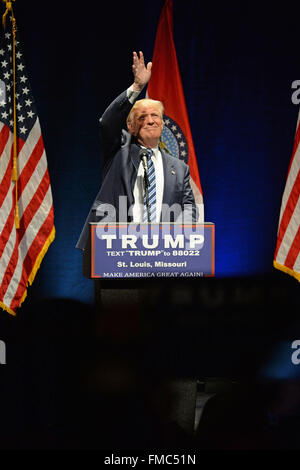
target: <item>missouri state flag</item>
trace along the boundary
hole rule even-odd
[[[161,139],[162,148],[169,152],[175,157],[182,159],[189,165],[191,180],[191,185],[199,212],[199,222],[204,222],[204,214],[203,197],[197,162],[189,121],[182,83],[173,36],[173,4],[172,0],[166,0],[160,15],[157,29],[152,62],[152,68],[151,77],[147,89],[147,97],[157,100],[162,101],[164,105],[164,127]]]
[[[274,267],[293,276],[300,282],[300,193],[300,111],[299,113],[293,150],[286,181],[285,187],[282,198],[277,237],[277,241],[273,264]]]
[[[8,4],[0,34],[0,307],[13,315],[26,297],[28,285],[32,284],[37,271],[48,248],[55,236],[53,205],[51,188],[46,156],[39,120],[26,69],[15,18],[10,4]]]

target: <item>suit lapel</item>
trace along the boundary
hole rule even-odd
[[[140,162],[140,158],[139,154],[140,148],[137,144],[133,143],[132,142],[129,148],[130,148],[130,152],[129,157],[131,161],[132,165],[130,170],[128,166],[126,171],[129,171],[129,176],[128,180],[130,187],[130,191],[128,187],[128,202],[130,207],[134,202],[134,197],[133,195],[134,187]]]
[[[132,142],[130,149],[130,157],[136,171],[137,173],[140,162],[140,159],[139,152],[141,149],[137,144],[133,143]]]

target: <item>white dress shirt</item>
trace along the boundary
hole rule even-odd
[[[152,148],[153,153],[152,158],[151,156],[154,165],[156,182],[156,217],[155,222],[159,224],[161,214],[162,206],[163,192],[164,182],[163,165],[161,153],[157,145],[155,148]],[[133,218],[133,222],[138,223],[143,222],[144,204],[144,170],[143,165],[141,160],[138,170],[136,181],[134,187],[133,196],[134,194],[134,202],[132,214]]]
[[[151,157],[154,165],[156,182],[156,218],[155,222],[159,224],[161,214],[162,206],[164,183],[164,178],[162,156],[160,150],[158,146],[152,148],[153,153]],[[135,184],[133,193],[134,197],[134,203],[132,210],[133,222],[138,223],[143,222],[144,206],[144,170],[143,165],[141,160],[138,169],[137,176]],[[127,96],[132,105],[139,94],[139,92],[133,91],[132,86],[127,89]],[[146,147],[140,146],[144,149]]]

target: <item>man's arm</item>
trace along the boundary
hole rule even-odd
[[[100,119],[99,126],[101,147],[104,166],[117,152],[121,146],[122,129],[126,129],[126,119],[133,104],[129,101],[126,90],[113,101],[105,111]]]
[[[116,154],[121,145],[121,139],[122,129],[126,129],[126,119],[132,106],[136,100],[139,94],[150,80],[152,64],[150,61],[145,67],[144,57],[142,51],[139,52],[139,56],[134,50],[132,68],[134,79],[133,84],[124,92],[115,99],[104,112],[100,120],[100,134],[102,146],[104,162],[105,163]]]

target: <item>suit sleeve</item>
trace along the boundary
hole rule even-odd
[[[186,166],[185,170],[183,188],[183,206],[185,221],[190,222],[197,222],[198,218],[197,209],[194,196],[190,182],[190,173],[188,165],[184,165]]]
[[[133,105],[128,99],[126,90],[112,102],[104,112],[99,122],[100,128],[100,141],[104,168],[109,162],[121,147],[122,141],[122,130],[127,128],[126,121],[128,115]]]

